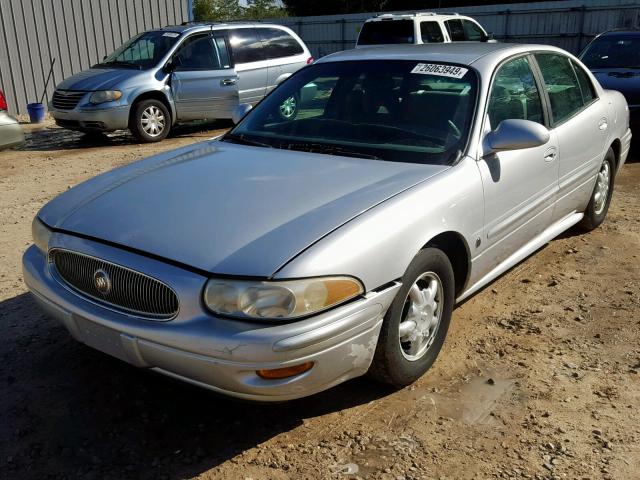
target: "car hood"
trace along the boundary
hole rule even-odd
[[[619,90],[625,97],[630,105],[640,104],[640,69],[620,68],[611,68],[609,69],[593,69],[592,72],[604,89]]]
[[[64,90],[80,90],[87,91],[106,90],[121,86],[123,82],[141,74],[142,72],[136,69],[114,68],[91,68],[73,75],[62,81],[56,88]]]
[[[237,145],[224,142],[210,141],[153,157],[101,175],[66,192],[46,205],[38,215],[44,222],[54,228],[103,240],[132,248],[213,273],[265,277],[269,277],[288,261],[324,236],[365,211],[406,189],[444,170],[449,167],[352,158]]]

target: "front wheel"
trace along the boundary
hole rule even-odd
[[[449,259],[441,250],[434,248],[426,248],[416,255],[403,277],[403,283],[385,316],[372,364],[368,374],[377,380],[398,387],[403,387],[412,383],[425,373],[435,361],[445,340],[453,310],[455,287],[453,270]]]
[[[580,224],[583,229],[589,231],[595,229],[603,223],[608,211],[613,191],[614,178],[615,172],[615,155],[612,149],[609,148],[596,177],[596,183],[588,205],[584,213],[584,217]]]
[[[133,135],[140,141],[146,143],[157,142],[162,140],[168,135],[170,128],[170,114],[163,102],[155,99],[150,99],[141,101],[134,105],[133,111],[130,120],[130,129]]]

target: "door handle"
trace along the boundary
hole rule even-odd
[[[544,157],[545,162],[550,162],[554,160],[556,158],[557,154],[556,150],[554,149],[550,149],[546,151]]]
[[[234,85],[237,83],[237,79],[235,78],[228,78],[221,80],[221,82],[220,82],[222,86],[229,86]]]
[[[608,123],[606,118],[604,118],[599,121],[598,126],[599,130],[603,131],[607,129],[608,127]]]

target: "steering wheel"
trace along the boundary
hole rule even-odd
[[[454,136],[458,141],[462,136],[462,134],[458,127],[450,120],[447,121],[449,127],[453,132]]]

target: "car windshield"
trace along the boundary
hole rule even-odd
[[[129,68],[146,69],[157,65],[158,63],[175,44],[180,36],[179,32],[161,31],[149,31],[136,36],[129,40],[114,52],[106,57],[102,62],[94,66],[94,68]]]
[[[621,36],[617,35],[600,37],[592,42],[581,56],[582,60],[588,68],[592,69],[605,68],[640,68],[640,35],[636,36]]]
[[[451,164],[457,160],[466,144],[474,109],[477,90],[476,72],[462,66],[441,63],[435,64],[416,61],[377,60],[318,63],[300,70],[277,88],[256,107],[246,118],[224,137],[225,141],[269,147],[401,162],[444,164]]]
[[[383,20],[379,21],[364,22],[357,44],[362,45],[397,44],[414,44],[414,24],[413,20]]]

